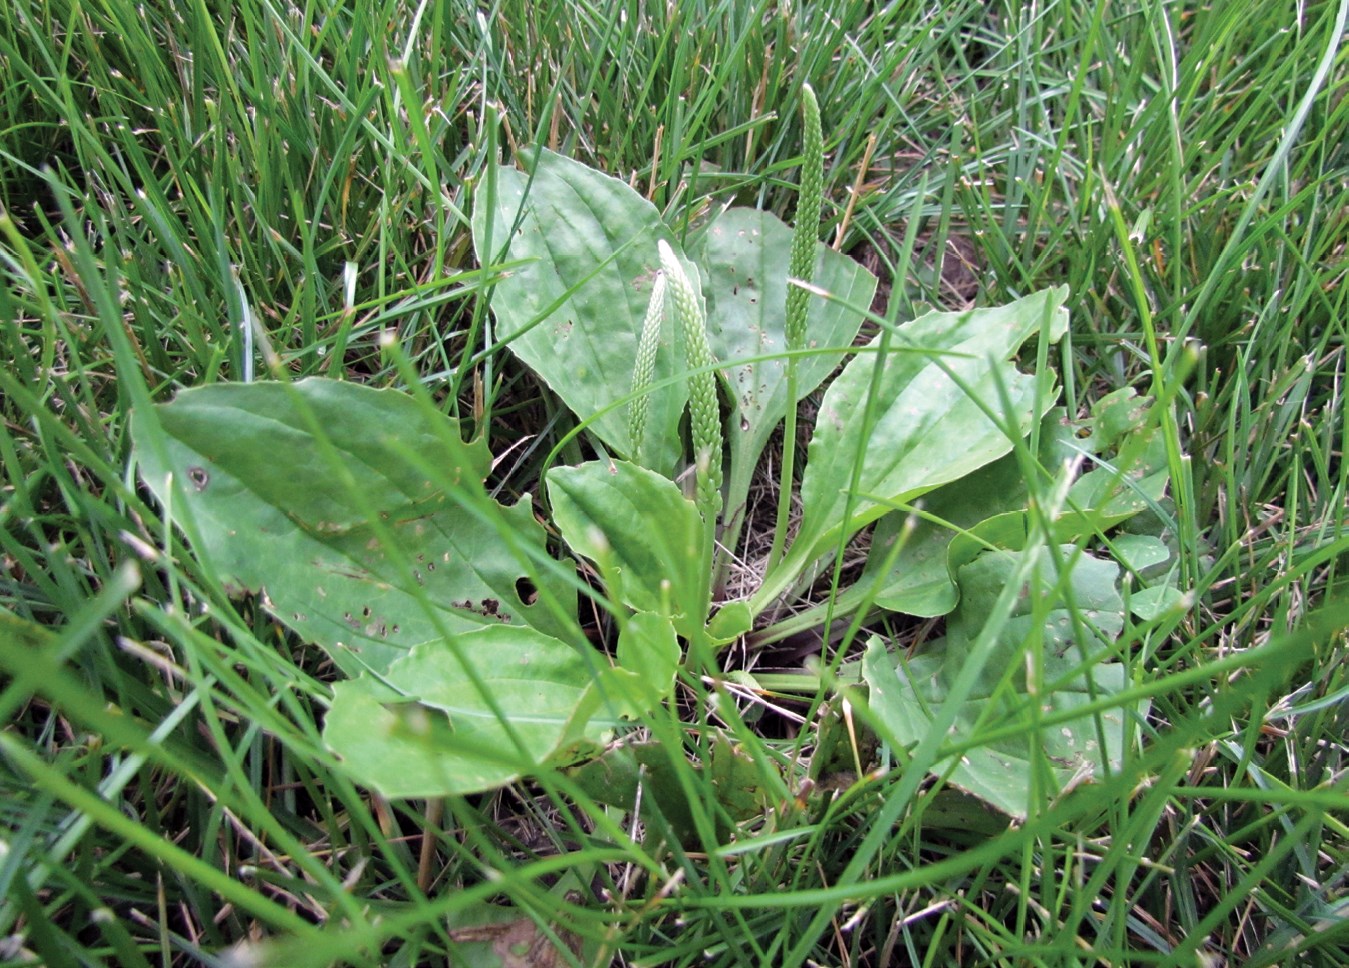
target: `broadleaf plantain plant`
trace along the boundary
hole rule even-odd
[[[515,506],[499,505],[484,487],[492,456],[424,397],[322,379],[195,388],[133,420],[135,456],[145,480],[226,586],[255,593],[279,621],[327,651],[342,674],[324,727],[327,745],[357,779],[390,796],[430,796],[484,791],[539,770],[595,759],[615,731],[670,699],[681,665],[698,675],[718,675],[717,650],[758,625],[761,642],[776,634],[767,618],[858,532],[882,520],[864,582],[833,597],[833,618],[881,603],[929,615],[953,611],[967,575],[1012,575],[1007,567],[969,568],[999,547],[1021,553],[1099,533],[1161,495],[1145,405],[1136,406],[1125,433],[1098,440],[1089,421],[1080,440],[1056,405],[1059,389],[1051,371],[1026,372],[1015,362],[1025,344],[1052,345],[1066,332],[1065,289],[1038,292],[1001,307],[923,316],[853,348],[877,282],[863,267],[818,243],[822,142],[813,94],[807,91],[808,146],[795,234],[768,212],[729,207],[682,239],[626,184],[541,148],[495,170],[475,204],[472,235],[483,267],[503,267],[492,294],[493,342],[505,345],[572,410],[597,459],[544,472],[547,506],[561,539],[598,574],[616,632],[612,656],[589,645],[577,619],[575,567],[549,556],[528,495]],[[744,528],[750,481],[773,432],[784,423],[791,456],[797,406],[846,359],[820,398],[799,491],[801,522],[788,544],[788,514],[779,512],[758,590],[728,602],[718,579]],[[1130,467],[1102,466],[1081,478],[1033,540],[1023,476],[1030,437],[1045,467],[1069,457],[1093,461],[1131,434]],[[903,745],[921,727],[924,681],[884,671],[886,649],[873,640],[864,675],[888,740]],[[939,513],[925,515],[908,560],[896,526],[925,494]],[[780,482],[784,510],[796,489],[789,455]],[[990,802],[1006,812],[1019,793],[1003,784]],[[1070,671],[1071,689],[1092,675],[1089,662]],[[1114,669],[1096,693],[1123,688]],[[1099,755],[1118,757],[1122,736]],[[951,691],[932,678],[933,699]]]

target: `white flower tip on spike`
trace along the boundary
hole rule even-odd
[[[673,261],[674,257],[673,251],[669,245],[663,238],[658,241],[658,249],[662,262]]]

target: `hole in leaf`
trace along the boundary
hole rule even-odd
[[[207,486],[209,482],[209,475],[205,469],[199,466],[192,466],[187,469],[188,478],[197,492],[203,491]]]
[[[527,605],[532,605],[537,599],[537,589],[533,582],[527,577],[521,577],[516,580],[515,585],[516,594],[521,602]]]

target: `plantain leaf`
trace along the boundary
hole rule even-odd
[[[616,655],[619,667],[637,673],[657,701],[669,695],[673,688],[681,657],[681,653],[672,623],[663,616],[643,612],[633,616],[625,623],[618,640]]]
[[[695,784],[703,769],[685,760],[682,750],[654,741],[617,743],[591,761],[571,768],[567,772],[580,789],[599,802],[625,810],[639,809],[648,822],[646,831],[648,842],[660,841],[662,828],[667,829],[676,841],[691,846],[698,844],[697,828],[686,791],[678,776],[682,770]]]
[[[1172,584],[1162,583],[1141,589],[1132,593],[1129,601],[1130,611],[1136,616],[1145,621],[1153,621],[1167,614],[1179,615],[1189,607],[1190,602],[1186,595]]]
[[[707,626],[707,632],[713,644],[720,646],[730,644],[753,628],[753,615],[746,601],[731,601],[723,604],[712,617]]]
[[[922,498],[922,509],[928,516],[910,521],[908,512],[890,512],[875,525],[866,574],[877,581],[874,602],[881,607],[920,616],[947,614],[958,601],[955,570],[972,556],[949,553],[960,540],[949,525],[981,534],[983,523],[1028,506],[1029,494],[1020,461],[1009,453],[964,478],[939,487]],[[1155,421],[1148,421],[1149,400],[1134,397],[1131,389],[1125,399],[1132,400],[1127,423],[1117,409],[1108,417],[1096,410],[1086,421],[1071,421],[1060,407],[1047,414],[1041,424],[1039,465],[1053,474],[1066,463],[1089,457],[1091,468],[1071,484],[1065,506],[1054,523],[1056,540],[1066,542],[1110,528],[1160,498],[1167,480],[1164,449],[1155,438]],[[904,542],[884,576],[879,574],[897,540]],[[1108,463],[1096,448],[1119,449]],[[997,543],[996,533],[987,536]]]
[[[617,665],[604,670],[594,697],[594,709],[606,711],[612,717],[635,719],[656,708],[671,694],[682,654],[673,625],[668,618],[651,613],[641,612],[627,618],[619,633],[616,653]]]
[[[948,620],[948,637],[928,645],[923,653],[896,664],[878,638],[873,638],[862,661],[862,674],[870,689],[869,705],[895,742],[904,747],[919,742],[931,727],[935,709],[946,701],[950,688],[969,661],[970,652],[998,598],[1024,555],[1034,555],[1035,565],[1009,620],[997,631],[993,648],[982,665],[975,685],[957,712],[952,737],[974,737],[998,724],[1023,723],[1026,729],[1013,737],[969,748],[934,765],[932,772],[1011,817],[1025,819],[1034,788],[1047,798],[1120,767],[1134,717],[1145,715],[1147,705],[1111,708],[1074,718],[1071,710],[1120,692],[1130,684],[1126,665],[1100,658],[1124,627],[1124,604],[1117,587],[1119,566],[1064,547],[1057,550],[999,551],[980,554],[958,570],[961,601]],[[1063,713],[1067,719],[1039,728],[1035,720]],[[1028,688],[1027,667],[1036,668],[1034,688]]]
[[[568,584],[525,567],[520,558],[529,548],[542,555],[544,536],[525,500],[511,509],[494,504],[481,488],[490,458],[484,445],[461,443],[457,422],[425,410],[405,394],[312,377],[294,384],[264,383],[209,386],[182,392],[173,402],[156,408],[162,447],[149,446],[147,421],[132,419],[133,450],[146,483],[177,520],[190,519],[198,554],[235,590],[262,593],[267,610],[300,636],[323,647],[346,674],[384,670],[416,644],[495,624],[533,625],[549,633],[565,634],[575,607],[575,593]],[[556,610],[521,600],[526,584],[551,601]]]
[[[632,455],[626,409],[613,404],[630,392],[642,326],[659,262],[656,242],[666,240],[677,253],[681,250],[654,207],[624,183],[550,151],[538,148],[527,158],[528,172],[509,167],[495,168],[495,197],[479,191],[473,215],[473,240],[479,261],[485,266],[518,261],[495,286],[491,303],[500,338],[583,420],[592,420],[589,428],[615,452],[671,476],[682,449],[676,429],[688,395],[683,380],[652,391],[642,454]],[[685,371],[683,351],[670,318],[663,323],[653,379],[657,382]],[[699,274],[687,263],[689,278],[697,290]]]
[[[789,553],[753,599],[757,610],[767,606],[801,573],[840,540],[881,516],[886,510],[975,471],[1012,450],[1012,434],[1023,437],[1059,394],[1051,379],[1021,372],[1011,361],[1022,345],[1044,327],[1046,339],[1057,341],[1066,330],[1065,287],[1032,295],[1005,306],[962,313],[930,313],[899,328],[877,376],[875,355],[866,352],[853,359],[825,393],[819,412],[801,490],[803,509],[802,525]],[[861,465],[856,498],[849,512],[848,488],[855,465]],[[868,397],[872,399],[872,426],[867,423]],[[996,423],[984,407],[1000,415]]]
[[[703,522],[697,510],[673,482],[649,470],[624,461],[594,461],[575,467],[555,467],[547,473],[547,490],[557,526],[571,549],[599,564],[609,595],[636,611],[669,616],[679,632],[687,637],[707,618],[695,611],[703,604],[708,577],[702,570]]]
[[[928,618],[949,613],[959,601],[950,549],[959,532],[948,525],[981,535],[980,523],[1024,508],[1027,496],[1023,472],[1015,457],[1009,454],[957,481],[938,488],[922,499],[922,508],[931,518],[913,518],[905,512],[890,512],[876,524],[865,574],[881,579],[873,601],[882,608]],[[897,557],[883,577],[877,574],[887,561],[895,541],[902,541]],[[1019,530],[1024,537],[1024,524]]]
[[[1112,459],[1095,467],[1075,482],[1069,496],[1070,503],[1080,509],[1090,509],[1084,520],[1077,525],[1078,534],[1106,528],[1131,518],[1162,498],[1169,478],[1165,441],[1159,425],[1159,414],[1148,397],[1139,397],[1133,389],[1127,387],[1107,395],[1093,405],[1089,434],[1078,441],[1081,451],[1096,456],[1113,452]]]
[[[364,676],[335,684],[333,704],[325,721],[324,740],[352,774],[388,797],[422,797],[467,794],[496,788],[541,767],[566,745],[571,755],[586,746],[595,753],[607,735],[602,724],[593,720],[584,730],[584,743],[578,746],[569,731],[575,711],[603,661],[598,654],[589,657],[558,640],[526,627],[494,626],[457,636],[453,642],[425,642],[391,665],[381,679]]]

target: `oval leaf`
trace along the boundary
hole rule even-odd
[[[499,626],[457,636],[453,646],[444,642],[422,644],[390,666],[382,682],[366,676],[335,684],[333,705],[325,721],[324,740],[355,778],[392,798],[469,794],[499,787],[544,765],[566,740],[573,715],[602,661],[597,654],[591,661],[567,644],[531,629]],[[598,725],[586,728],[585,737],[597,748],[606,735]]]
[[[681,651],[673,625],[668,618],[651,613],[641,612],[632,616],[625,622],[618,639],[616,657],[620,669],[638,675],[642,688],[643,712],[656,707],[673,690],[681,656]]]
[[[1024,819],[1031,802],[1032,776],[1053,776],[1060,788],[1041,795],[1051,796],[1105,772],[1118,770],[1132,731],[1133,717],[1146,715],[1146,702],[1067,719],[1040,730],[1033,725],[1039,716],[1070,711],[1124,690],[1130,683],[1126,665],[1112,661],[1083,666],[1084,659],[1121,634],[1125,606],[1116,586],[1119,566],[1064,547],[1056,554],[1045,548],[984,553],[959,569],[960,602],[948,621],[948,636],[897,667],[877,637],[869,643],[861,668],[870,689],[869,705],[895,741],[906,746],[921,741],[970,659],[970,652],[996,602],[1025,554],[1038,559],[1016,608],[997,633],[992,652],[984,658],[976,684],[959,709],[952,736],[976,736],[994,723],[1025,722],[1024,734],[965,750],[960,756],[936,763],[931,771],[1009,816]],[[1026,649],[1037,649],[1041,683],[1028,690]],[[1071,570],[1060,580],[1060,561]],[[1058,588],[1065,585],[1070,593],[1061,597]],[[1058,598],[1058,607],[1045,607]]]
[[[541,554],[545,537],[526,501],[510,509],[492,503],[480,485],[490,457],[484,446],[462,444],[456,422],[423,408],[405,394],[312,377],[298,382],[220,385],[188,390],[155,411],[165,436],[149,447],[146,421],[132,420],[133,445],[144,481],[179,520],[189,519],[198,544],[194,549],[226,583],[242,591],[263,592],[268,611],[302,637],[323,647],[346,674],[383,670],[416,644],[488,625],[529,624],[561,634],[574,610],[575,592],[566,584],[524,566],[501,535],[507,531],[521,554],[531,547]],[[527,583],[552,600],[561,617],[542,604],[525,604],[519,590]],[[476,510],[452,500],[445,488],[456,487],[476,501]]]
[[[1050,340],[1059,340],[1066,328],[1066,287],[1034,294],[1006,306],[961,313],[930,313],[899,328],[877,380],[875,355],[866,352],[851,361],[825,393],[817,419],[802,487],[803,521],[787,559],[754,598],[760,608],[776,597],[793,578],[840,540],[881,516],[889,504],[904,503],[941,485],[959,479],[1010,451],[1013,442],[984,409],[1002,413],[998,386],[1005,390],[1012,412],[1000,416],[1023,436],[1057,396],[1057,387],[1037,398],[1037,377],[1022,372],[1009,361],[1021,346],[1044,325]],[[848,486],[855,464],[862,466],[856,497],[848,516]],[[872,397],[873,426],[866,427],[867,398]]]
[[[636,611],[669,615],[686,638],[706,617],[689,613],[705,598],[705,589],[710,579],[702,570],[703,522],[694,505],[671,481],[642,467],[623,461],[595,461],[575,467],[555,467],[547,473],[547,489],[557,526],[571,549],[599,564],[610,596]]]
[[[550,151],[539,149],[533,156],[532,174],[504,166],[495,169],[496,197],[478,194],[473,217],[473,238],[478,259],[484,266],[523,259],[496,284],[491,301],[498,328],[497,335],[584,420],[594,419],[589,428],[615,452],[670,474],[681,452],[677,428],[688,394],[683,380],[652,391],[642,455],[632,455],[626,409],[613,404],[630,392],[641,330],[659,261],[656,242],[663,239],[680,251],[654,206],[624,183]],[[664,320],[653,379],[657,382],[684,371],[684,356],[671,319]],[[691,281],[697,286],[698,275],[689,265]]]

